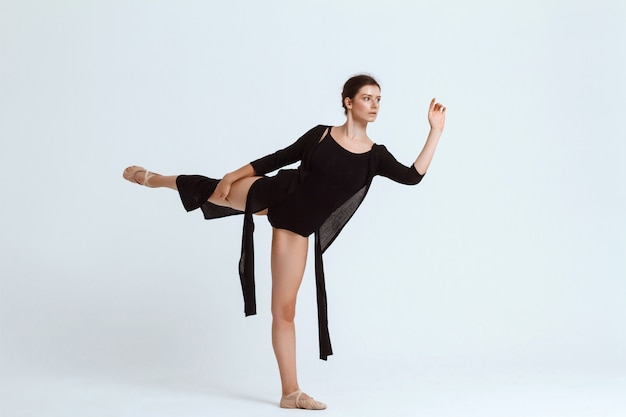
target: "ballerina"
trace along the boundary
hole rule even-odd
[[[244,214],[243,244],[239,269],[246,315],[256,314],[253,254],[253,214],[266,215],[272,227],[271,265],[272,281],[272,344],[278,364],[282,388],[280,407],[320,410],[327,407],[301,391],[297,379],[295,329],[294,320],[297,296],[304,272],[310,235],[315,234],[315,261],[320,351],[320,357],[325,360],[332,352],[328,328],[322,254],[334,240],[364,199],[374,176],[381,175],[400,183],[412,185],[421,181],[431,162],[445,123],[446,107],[432,99],[429,106],[428,119],[431,128],[423,148],[412,165],[406,166],[398,162],[385,146],[374,143],[367,134],[367,125],[376,120],[380,108],[381,92],[379,83],[369,75],[356,75],[345,82],[341,98],[346,120],[342,126],[319,125],[312,128],[291,145],[250,163],[226,175],[220,180],[198,175],[160,175],[138,166],[130,166],[124,170],[123,177],[129,181],[152,188],[166,187],[177,191],[186,210],[190,211],[200,208],[207,219]],[[302,162],[297,169],[281,169],[274,177],[265,175],[297,161]]]

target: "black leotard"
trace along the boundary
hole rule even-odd
[[[245,212],[215,205],[207,201],[220,180],[197,175],[180,175],[176,181],[181,200],[187,212],[201,207],[206,220],[236,214],[244,214],[242,247],[239,270],[244,299],[244,310],[246,315],[256,314],[254,271],[253,214],[268,207],[268,217],[273,226],[291,230],[306,237],[315,231],[315,269],[317,293],[320,358],[325,360],[332,352],[327,322],[326,294],[322,255],[338,235],[364,199],[374,176],[380,175],[404,184],[418,184],[424,175],[418,173],[414,166],[405,166],[397,161],[383,145],[374,144],[370,151],[362,154],[354,154],[343,148],[328,134],[330,126],[317,125],[291,145],[250,163],[256,174],[263,177],[252,184],[248,194]],[[268,173],[298,161],[302,161],[298,169],[283,169],[271,177],[265,177]]]
[[[364,153],[352,153],[344,148],[328,133],[311,155],[310,170],[301,183],[281,201],[269,207],[268,214],[268,219],[273,227],[290,230],[303,236],[308,236],[317,230],[330,214],[366,184],[369,164],[369,151]],[[270,187],[273,178],[264,178],[260,181],[267,181]],[[265,184],[258,184],[264,188]]]

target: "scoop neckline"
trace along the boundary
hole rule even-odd
[[[373,143],[371,148],[367,151],[359,153],[350,151],[344,147],[334,138],[332,134],[332,130],[333,126],[330,126],[328,131],[328,135],[337,146],[338,146],[346,152],[352,155],[366,155],[372,152],[373,146],[374,148],[375,143]]]

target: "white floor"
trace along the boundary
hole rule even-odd
[[[321,365],[320,377],[308,381],[311,394],[330,405],[323,415],[334,416],[413,416],[446,417],[450,416],[511,417],[522,416],[545,417],[621,417],[626,416],[626,377],[604,375],[587,375],[563,372],[474,370],[466,371],[419,366],[402,361],[382,360],[366,365],[356,360],[332,359],[336,362]],[[203,371],[195,374],[175,375],[171,372],[154,375],[129,376],[114,372],[86,375],[18,375],[5,374],[2,378],[0,413],[1,417],[112,417],[279,416],[302,415],[303,411],[279,409],[275,376],[252,371],[226,377]]]

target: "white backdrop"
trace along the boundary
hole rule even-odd
[[[203,222],[200,213],[186,214],[173,191],[143,189],[122,180],[122,168],[135,163],[164,174],[197,173],[215,177],[286,145],[315,124],[343,124],[340,93],[343,82],[354,73],[369,72],[381,82],[383,99],[379,120],[369,128],[370,136],[408,165],[415,159],[429,130],[425,112],[432,96],[448,106],[446,129],[428,175],[418,187],[406,187],[378,177],[362,207],[325,256],[331,334],[335,353],[326,364],[318,360],[313,268],[308,268],[298,304],[298,347],[301,377],[315,390],[350,375],[360,387],[396,388],[397,379],[417,381],[421,372],[520,374],[524,372],[585,377],[625,387],[626,204],[625,165],[626,53],[626,3],[617,1],[435,2],[375,1],[258,2],[68,1],[5,1],[0,8],[0,172],[4,181],[0,218],[0,369],[4,375],[123,380],[202,380],[204,384],[240,386],[252,374],[274,397],[279,388],[269,336],[269,226],[264,218],[256,218],[258,316],[245,319],[237,272],[242,218]]]

